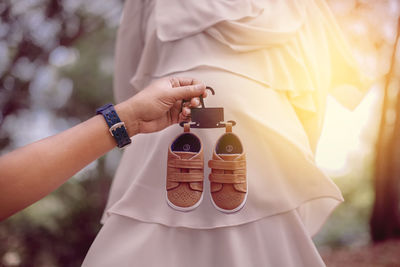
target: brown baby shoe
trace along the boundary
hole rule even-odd
[[[168,151],[167,174],[166,186],[167,194],[167,203],[173,208],[180,211],[189,211],[194,209],[199,206],[203,198],[204,163],[202,143],[198,136],[190,132],[190,127],[187,122],[184,126],[184,132],[176,138],[169,147]]]
[[[231,132],[232,130],[232,125],[227,122],[226,131],[218,140],[214,149],[212,159],[207,163],[211,170],[209,177],[210,183],[210,189],[212,198],[212,202],[217,210],[227,213],[232,213],[241,209],[246,202],[248,189],[246,175],[246,159],[244,150],[241,142],[237,135]]]

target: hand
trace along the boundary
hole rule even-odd
[[[131,135],[138,133],[147,133],[159,131],[175,123],[190,120],[190,108],[200,106],[199,96],[207,97],[205,84],[195,79],[189,78],[167,77],[154,82],[134,96],[121,104],[125,105],[129,110],[128,114],[131,114],[127,121],[131,121],[127,125],[128,131]],[[180,113],[181,107],[182,99],[188,100]],[[136,128],[133,134],[130,130],[131,127]]]

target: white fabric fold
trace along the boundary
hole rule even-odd
[[[222,266],[237,267],[250,266],[275,267],[279,266],[290,267],[321,267],[325,266],[318,252],[303,225],[302,219],[296,210],[265,218],[246,224],[209,230],[179,228],[173,228],[157,223],[149,223],[113,214],[97,236],[81,267],[108,267],[112,266],[125,267],[138,266],[189,267],[203,267]]]
[[[206,29],[205,32],[209,34],[222,43],[228,46],[232,49],[239,52],[243,52],[268,48],[288,42],[300,28],[303,25],[305,17],[305,6],[299,1],[293,0],[289,6],[285,1],[268,0],[270,1],[260,1],[259,5],[263,7],[262,11],[258,16],[241,18],[236,20],[226,19]]]
[[[155,0],[155,19],[157,30],[157,35],[161,41],[172,41],[184,38],[201,32],[219,22],[227,20],[236,20],[247,17],[254,17],[260,14],[264,10],[253,0],[221,0],[217,1],[211,0]]]

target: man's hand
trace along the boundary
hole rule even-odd
[[[130,129],[129,124],[134,124],[133,128],[137,130],[132,134],[141,133],[147,133],[159,131],[175,123],[190,120],[190,108],[200,106],[199,95],[206,97],[205,84],[195,79],[189,78],[167,77],[154,82],[134,96],[122,103],[129,111],[129,115],[127,128]],[[189,101],[185,103],[181,113],[181,104],[183,99]]]

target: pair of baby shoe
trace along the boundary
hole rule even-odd
[[[173,208],[180,211],[189,211],[194,209],[199,206],[203,198],[204,162],[202,142],[198,136],[190,132],[190,127],[188,123],[184,125],[184,133],[177,136],[168,149],[167,175],[166,186],[167,193],[166,195],[168,204]],[[218,140],[213,150],[212,158],[208,163],[208,167],[212,169],[209,178],[210,184],[211,200],[215,208],[220,211],[227,213],[232,213],[241,209],[245,204],[247,197],[246,161],[245,154],[242,144],[238,136],[232,133],[232,125],[227,122],[226,131]]]

